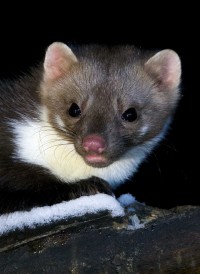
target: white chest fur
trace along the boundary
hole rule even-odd
[[[18,160],[29,163],[38,165],[48,169],[53,174],[64,182],[68,183],[72,183],[81,179],[86,179],[92,176],[96,176],[105,180],[113,187],[117,186],[134,173],[137,169],[140,163],[158,142],[162,137],[163,133],[144,145],[134,148],[127,153],[119,160],[107,167],[101,168],[95,168],[87,165],[82,158],[76,151],[74,145],[60,137],[56,131],[51,126],[48,122],[42,122],[25,119],[20,122],[11,122],[10,124],[14,132],[16,149],[13,157]]]

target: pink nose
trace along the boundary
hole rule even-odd
[[[105,150],[106,143],[104,139],[101,136],[97,135],[92,134],[94,135],[89,135],[84,138],[83,141],[82,145],[85,151],[88,152],[92,152],[100,154]]]

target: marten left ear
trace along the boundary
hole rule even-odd
[[[180,83],[181,71],[181,64],[180,59],[176,52],[175,51],[166,49],[168,50],[163,50],[157,53],[146,62],[145,65],[146,71],[153,77],[154,77],[158,84],[159,85],[163,87],[168,89],[172,89],[177,88]]]
[[[77,62],[77,58],[69,47],[63,43],[59,42],[55,42],[49,46],[46,52],[44,63],[44,79],[52,81],[56,80],[61,77],[68,71],[72,64],[76,63]]]

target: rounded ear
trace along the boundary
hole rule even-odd
[[[151,76],[155,78],[155,79],[158,83],[166,88],[173,89],[178,87],[180,83],[181,71],[181,62],[179,57],[175,51],[167,49],[161,51],[157,53],[146,62],[145,65],[146,70]]]
[[[44,63],[44,79],[48,81],[52,81],[56,80],[61,77],[66,73],[67,73],[72,64],[78,62],[76,57],[72,51],[68,46],[63,43],[59,42],[55,42],[49,46],[46,52]]]

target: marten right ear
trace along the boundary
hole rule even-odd
[[[51,81],[57,80],[61,77],[68,71],[72,64],[73,64],[77,62],[77,58],[69,47],[63,43],[59,42],[55,42],[49,46],[46,52],[44,63],[44,80]]]
[[[170,89],[174,90],[173,89],[177,88],[180,83],[181,71],[181,64],[180,59],[176,52],[172,50],[166,49],[168,50],[163,50],[159,52],[152,57],[145,63],[145,67],[147,71],[161,86]]]

